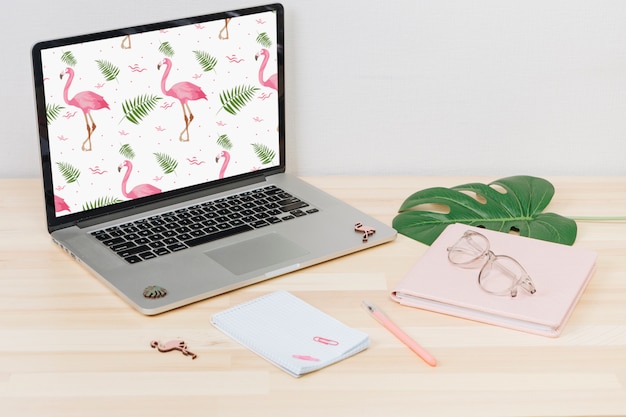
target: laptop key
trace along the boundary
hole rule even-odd
[[[166,248],[172,252],[174,252],[185,249],[188,247],[184,244],[179,242],[168,246]]]
[[[294,210],[290,212],[290,213],[296,217],[301,217],[306,215],[306,213],[300,210]]]
[[[126,240],[121,237],[118,237],[103,241],[102,243],[110,247],[115,245],[124,243],[125,241]]]
[[[172,253],[167,248],[163,247],[155,249],[154,248],[154,253],[155,253],[159,256],[163,256],[167,254]]]
[[[124,242],[116,245],[110,246],[111,249],[116,252],[121,252],[126,250],[137,246],[134,242],[130,241],[126,242]]]
[[[196,246],[213,241],[238,234],[246,231],[253,230],[252,226],[246,225],[242,225],[236,227],[203,236],[186,241],[185,242],[188,246],[192,247]]]
[[[255,228],[259,228],[264,227],[270,225],[268,224],[271,224],[264,220],[259,220],[252,223],[250,224]]]
[[[282,206],[281,209],[284,212],[291,212],[298,209],[305,207],[309,206],[308,205],[307,203],[302,201],[297,201],[299,202],[295,202],[285,205]]]
[[[163,240],[166,246],[172,245],[178,243],[178,240],[175,238],[171,237]]]
[[[146,245],[141,245],[143,246],[138,246],[119,251],[117,254],[125,258],[130,256],[133,255],[137,255],[141,253],[150,251],[150,247]]]
[[[93,236],[100,241],[104,241],[110,239],[112,237],[103,231],[99,231],[97,232],[92,233]]]
[[[131,256],[124,258],[128,263],[133,264],[143,261],[141,260],[143,259],[138,256],[134,255],[132,256]]]
[[[209,226],[203,229],[206,234],[209,234],[214,233],[219,231],[219,229],[215,226]]]
[[[195,230],[191,232],[190,235],[194,237],[198,237],[206,235],[206,232],[203,230]]]

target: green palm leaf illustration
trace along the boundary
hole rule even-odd
[[[135,153],[130,144],[123,144],[119,150],[120,154],[127,159],[131,160],[135,158]]]
[[[202,68],[204,72],[208,72],[214,69],[218,62],[217,58],[213,57],[209,53],[202,51],[193,51],[196,57],[196,59]]]
[[[62,174],[66,182],[69,184],[77,181],[81,173],[79,169],[68,163],[61,162],[57,162],[57,165],[61,174]]]
[[[239,86],[227,91],[223,91],[220,95],[220,99],[222,106],[218,112],[223,108],[225,110],[234,116],[248,103],[253,99],[256,93],[260,88],[252,86]]]
[[[61,110],[65,108],[64,106],[53,104],[47,104],[46,107],[46,114],[47,124],[50,125],[60,114]]]
[[[77,61],[72,52],[71,51],[67,51],[62,54],[61,59],[62,62],[71,67],[73,67],[77,65]]]
[[[160,153],[154,153],[157,161],[164,173],[165,174],[169,174],[174,172],[178,165],[178,161],[166,154]]]
[[[276,156],[276,152],[267,146],[262,144],[251,144],[257,156],[263,165],[270,164]]]
[[[93,201],[84,203],[82,207],[83,210],[90,210],[118,203],[123,201],[116,197],[112,197],[101,197]]]
[[[159,52],[166,56],[170,58],[174,56],[175,52],[173,48],[170,43],[166,41],[167,42],[162,42],[159,47]]]
[[[137,124],[152,111],[156,108],[158,101],[163,98],[154,95],[144,94],[133,99],[127,100],[122,104],[122,109],[124,113],[124,117],[132,123]]]
[[[257,36],[256,41],[262,46],[266,48],[270,48],[272,46],[272,42],[267,33],[266,32],[262,32]]]
[[[217,140],[217,145],[221,147],[226,150],[231,150],[233,145],[231,141],[228,136],[224,134],[225,135],[220,135]]]
[[[104,77],[106,81],[112,81],[116,79],[120,72],[119,68],[110,62],[105,60],[96,60],[99,69]]]

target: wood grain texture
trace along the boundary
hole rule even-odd
[[[577,244],[599,252],[598,268],[560,338],[551,339],[400,306],[388,299],[388,292],[425,250],[425,246],[400,235],[396,241],[156,316],[146,318],[132,309],[51,242],[45,227],[42,192],[38,180],[0,180],[0,404],[3,416],[38,416],[255,416],[531,416],[626,415],[626,222],[579,222]],[[371,335],[371,347],[352,358],[296,380],[223,335],[209,324],[210,315],[236,304],[279,289],[290,292],[340,320]],[[307,180],[389,224],[401,202],[414,191],[433,186],[452,186],[474,181],[489,182],[495,178],[469,177],[314,177]],[[547,210],[568,216],[599,216],[626,215],[626,177],[572,178],[546,178],[554,184],[557,192]],[[429,367],[360,308],[362,299],[372,300],[439,360],[438,367]],[[160,353],[150,347],[150,341],[182,338],[198,357],[195,361],[177,352]]]

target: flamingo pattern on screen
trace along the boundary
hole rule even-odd
[[[140,33],[44,50],[42,54],[47,121],[56,214],[61,216],[279,165],[278,109],[276,45],[276,20],[273,12],[258,14]]]

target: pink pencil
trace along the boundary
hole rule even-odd
[[[369,313],[382,325],[400,340],[429,365],[433,367],[437,365],[437,360],[420,345],[394,323],[378,308],[372,304],[366,301],[362,301],[362,304]]]

